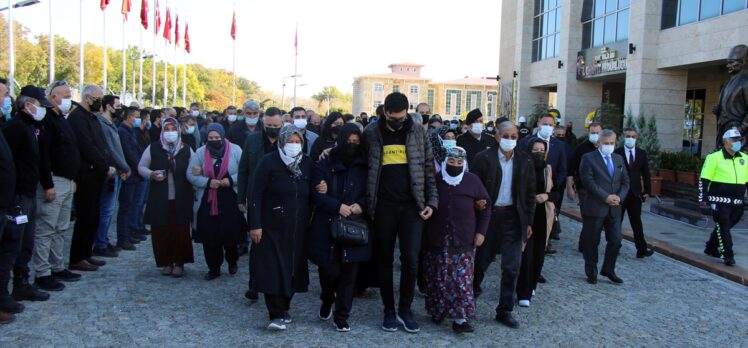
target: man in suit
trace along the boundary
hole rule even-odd
[[[624,167],[624,159],[619,155],[614,153],[616,134],[612,130],[606,129],[600,133],[598,150],[588,153],[582,157],[580,168],[580,178],[585,184],[586,193],[581,212],[583,218],[582,243],[586,274],[588,283],[597,284],[597,272],[598,250],[601,229],[604,225],[607,244],[605,252],[605,256],[600,275],[607,277],[613,282],[619,284],[624,282],[615,273],[615,264],[622,241],[621,229],[622,203],[629,190],[629,179],[627,171]]]
[[[628,210],[629,221],[633,231],[637,251],[636,258],[642,258],[653,255],[654,251],[648,248],[643,232],[643,227],[641,219],[641,213],[642,203],[649,198],[651,191],[650,173],[647,154],[646,151],[636,146],[636,142],[638,135],[637,131],[631,128],[627,128],[623,131],[625,138],[623,147],[617,149],[615,152],[624,158],[630,181],[630,189],[623,203],[622,210],[621,221],[624,215]]]
[[[553,137],[556,122],[553,115],[547,113],[540,116],[537,122],[538,130],[536,134],[532,136],[522,138],[519,143],[519,148],[523,151],[527,152],[528,144],[534,139],[539,138],[547,144],[546,161],[552,167],[554,180],[554,186],[559,187],[562,185],[567,175],[567,158],[566,143]]]
[[[499,322],[511,328],[519,328],[519,323],[512,316],[516,286],[520,268],[523,245],[532,234],[531,226],[534,220],[535,204],[535,174],[533,162],[525,151],[515,150],[519,136],[519,129],[513,124],[507,121],[499,124],[496,136],[499,146],[479,152],[470,170],[479,177],[489,193],[490,202],[480,201],[476,203],[478,210],[492,209],[488,232],[483,245],[476,250],[475,274],[473,286],[476,296],[482,291],[480,287],[486,271],[498,251],[501,255],[501,268],[500,297],[495,319]]]

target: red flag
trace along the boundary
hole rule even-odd
[[[130,12],[131,6],[131,1],[129,0],[123,0],[122,2],[122,6],[121,11],[123,15],[123,17],[125,21],[128,19],[128,13]]]
[[[298,26],[296,27],[295,38],[294,44],[295,50],[295,55],[298,55]]]
[[[231,36],[234,41],[236,38],[236,29],[237,31],[236,24],[236,18],[235,11],[233,14],[231,30]]]
[[[185,50],[188,54],[191,53],[190,41],[188,29],[189,29],[188,24],[186,21],[185,25],[185,29],[184,40]]]
[[[170,16],[170,10],[167,8],[166,12],[166,16],[165,20],[163,37],[170,43],[171,43],[171,34],[172,24]]]
[[[159,29],[160,31],[161,23],[161,18],[160,13],[158,0],[155,0],[155,32],[154,32],[157,36]]]
[[[175,26],[175,45],[179,46],[180,37],[179,32],[179,18],[177,13],[176,17]]]
[[[101,0],[100,3],[100,8],[103,12],[105,10],[110,1],[111,0]]]
[[[142,0],[141,5],[141,10],[140,15],[141,23],[144,29],[148,30],[148,10],[149,12],[148,4],[147,0]]]

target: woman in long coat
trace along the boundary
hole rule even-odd
[[[286,125],[281,128],[278,144],[279,150],[265,155],[258,164],[250,197],[249,208],[250,237],[253,243],[250,253],[250,276],[252,288],[264,295],[270,319],[268,330],[284,330],[292,320],[288,312],[292,298],[295,293],[307,291],[309,281],[307,261],[304,251],[304,237],[309,223],[311,186],[310,181],[312,162],[302,151],[304,138],[300,129],[290,125]]]
[[[179,136],[179,123],[173,118],[168,118],[163,121],[160,135],[160,140],[153,143],[144,151],[138,166],[139,174],[150,181],[144,222],[151,225],[153,250],[156,263],[158,267],[163,267],[162,274],[177,277],[182,277],[184,273],[184,263],[194,263],[192,245],[189,230],[193,215],[191,206],[194,198],[193,188],[186,178],[187,167],[193,153],[191,149],[182,142]]]
[[[240,147],[229,142],[225,137],[225,132],[222,126],[214,123],[208,126],[207,133],[207,144],[198,148],[190,163],[187,178],[197,189],[194,209],[196,224],[196,232],[193,237],[195,242],[203,244],[204,254],[209,271],[205,276],[205,280],[211,280],[220,276],[220,270],[225,258],[228,264],[229,273],[233,275],[238,271],[237,262],[239,257],[237,245],[242,242],[247,229],[245,220],[237,205],[238,169],[242,151]]]

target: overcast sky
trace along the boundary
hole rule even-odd
[[[299,41],[298,73],[302,75],[298,84],[309,84],[299,88],[299,95],[308,96],[318,92],[325,85],[333,85],[345,92],[350,92],[354,76],[386,72],[389,63],[410,62],[426,65],[421,75],[438,80],[451,80],[465,77],[496,76],[498,68],[500,16],[500,0],[472,0],[450,1],[418,0],[238,0],[169,0],[173,22],[175,9],[180,18],[180,31],[183,36],[185,19],[189,22],[192,51],[187,60],[210,67],[232,70],[232,41],[230,35],[233,6],[237,6],[236,74],[258,82],[262,88],[281,94],[282,77],[294,74],[294,29],[298,22]],[[53,15],[52,27],[56,35],[60,35],[75,43],[79,43],[79,13],[81,1],[83,6],[83,40],[101,45],[103,41],[103,16],[99,6],[100,0],[41,0],[39,4],[14,10],[13,17],[36,34],[49,32],[50,1]],[[122,29],[121,0],[111,0],[106,12],[107,46],[122,48]],[[137,45],[140,37],[140,0],[132,0],[130,19],[126,24],[125,39],[128,44]],[[153,47],[152,22],[148,33],[143,33],[143,47],[150,53]],[[164,55],[164,41],[160,32],[155,53]],[[159,0],[163,26],[167,1]],[[168,58],[174,60],[174,49],[169,47]],[[156,0],[148,0],[152,12]],[[0,0],[3,7],[9,0]],[[181,50],[178,59],[182,63]]]

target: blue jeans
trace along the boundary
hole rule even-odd
[[[147,200],[150,183],[148,180],[143,180],[138,186],[136,194],[136,204],[135,202],[133,217],[134,215],[134,220],[135,231],[141,231],[145,230],[144,219],[144,210]]]
[[[141,183],[138,182],[134,183],[122,183],[121,186],[118,199],[119,205],[118,209],[117,230],[117,244],[130,241],[130,237],[137,231],[135,223],[135,213],[136,195]]]
[[[120,177],[116,175],[109,179],[104,181],[102,192],[100,198],[100,215],[99,224],[96,233],[94,247],[96,249],[102,249],[107,247],[109,243],[108,233],[115,210],[121,185]]]

